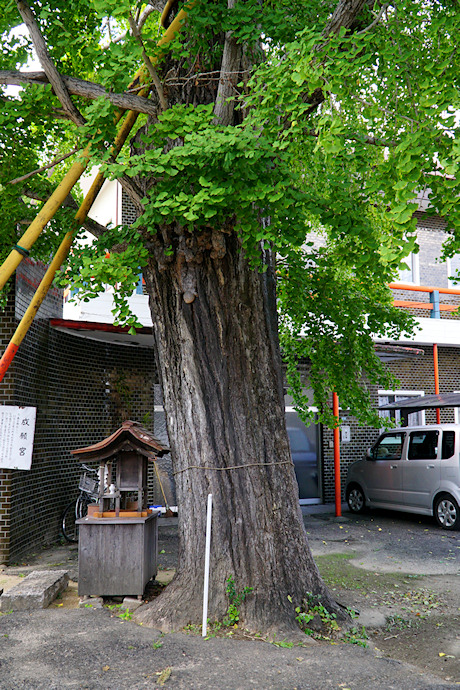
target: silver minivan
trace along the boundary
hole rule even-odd
[[[380,436],[377,441],[366,453],[366,457],[349,466],[346,484],[346,498],[350,511],[360,513],[367,507],[376,507],[434,516],[440,527],[451,530],[460,528],[460,425],[444,424],[415,427],[403,427],[387,431]]]

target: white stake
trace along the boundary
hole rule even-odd
[[[211,530],[212,502],[212,494],[208,494],[207,513],[206,539],[205,554],[204,586],[203,599],[203,608],[202,631],[202,637],[206,637],[207,633],[207,622],[208,602],[209,580],[210,558]]]

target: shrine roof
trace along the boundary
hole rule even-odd
[[[89,446],[71,451],[72,455],[79,456],[86,461],[95,460],[102,460],[114,455],[118,452],[124,450],[134,450],[152,460],[169,452],[169,448],[165,446],[138,422],[126,420],[121,427],[105,439]]]

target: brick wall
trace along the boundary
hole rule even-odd
[[[52,329],[49,325],[49,318],[62,316],[62,294],[56,290],[48,295],[0,387],[0,404],[24,405],[38,407],[31,471],[0,470],[0,562],[15,562],[26,552],[40,545],[55,541],[59,537],[60,516],[64,506],[77,495],[79,466],[69,451],[103,439],[119,427],[124,419],[130,418],[141,422],[153,432],[154,387],[156,380],[153,348],[132,347],[95,341]],[[6,310],[0,315],[2,352],[6,346],[44,270],[43,265],[28,260],[22,263],[16,278],[16,299],[11,295]],[[149,501],[163,504],[157,483],[151,479]]]
[[[0,563],[7,561],[9,552],[10,536],[10,517],[11,481],[12,470],[0,468]],[[6,307],[3,312],[3,316],[0,320],[0,345],[2,354],[7,346],[15,330],[14,321],[14,313],[15,305],[14,292],[14,284],[9,291]],[[1,391],[0,404],[14,404],[14,379],[10,369],[6,374],[1,385]]]

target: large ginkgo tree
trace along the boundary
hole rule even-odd
[[[0,107],[0,185],[2,256],[6,256],[45,199],[89,143],[90,165],[120,182],[138,217],[132,225],[106,228],[90,221],[74,223],[75,210],[82,198],[75,186],[34,245],[33,255],[47,260],[65,232],[74,231],[77,244],[63,269],[65,277],[89,297],[109,283],[119,286],[116,321],[136,327],[125,301],[142,270],[147,284],[179,506],[180,553],[176,577],[156,602],[140,609],[139,620],[168,630],[201,619],[206,495],[212,493],[214,502],[209,619],[222,620],[228,607],[228,582],[240,595],[239,618],[248,629],[264,631],[294,628],[305,600],[318,600],[341,620],[347,619],[322,582],[306,541],[284,420],[282,351],[289,384],[302,406],[302,387],[313,387],[320,421],[334,423],[328,399],[332,391],[363,421],[374,420],[367,387],[371,383],[391,384],[391,379],[374,354],[372,336],[395,337],[411,323],[393,307],[388,285],[411,251],[417,251],[414,214],[418,192],[429,187],[433,211],[446,217],[450,233],[447,252],[455,252],[460,213],[457,201],[460,7],[457,0],[197,0],[187,5],[168,1],[165,25],[185,7],[185,16],[171,42],[158,45],[164,1],[136,2],[125,0],[1,0]],[[116,158],[111,146],[123,110],[139,112],[133,134]],[[93,244],[79,249],[78,235],[87,229],[94,234]],[[310,363],[307,381],[296,373],[300,356]]]

